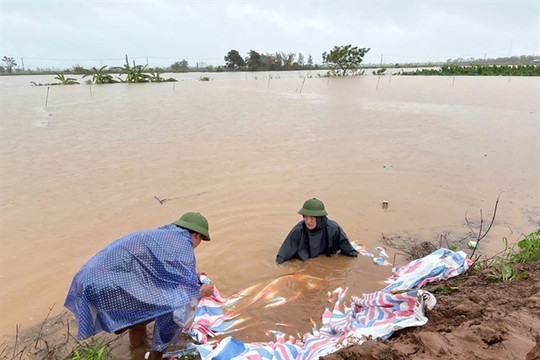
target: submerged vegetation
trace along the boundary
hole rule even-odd
[[[131,66],[127,55],[125,55],[125,63],[123,67],[114,67],[110,70],[121,75],[125,75],[125,80],[118,76],[118,81],[122,82],[131,83],[159,82],[173,82],[178,81],[173,78],[169,78],[165,79],[160,76],[160,72],[148,70],[148,66],[136,65],[134,60]]]
[[[469,66],[451,65],[444,65],[439,68],[433,69],[420,69],[410,72],[401,72],[400,75],[425,75],[460,76],[540,76],[540,66],[536,65],[473,65]]]
[[[134,83],[149,82],[149,76],[144,72],[147,67],[148,66],[136,65],[134,59],[132,67],[129,62],[128,56],[126,54],[125,59],[125,63],[123,67],[117,67],[112,69],[112,71],[118,72],[121,74],[126,76],[124,82],[130,83]]]
[[[32,81],[30,83],[36,86],[44,86],[65,85],[72,85],[79,84],[79,82],[74,78],[66,77],[65,74],[61,73],[55,73],[56,75],[54,79],[60,81],[56,83],[46,83],[44,84],[40,83],[36,83]]]
[[[100,68],[93,67],[89,69],[79,68],[76,70],[83,73],[83,78],[90,76],[93,78],[86,81],[87,85],[96,84],[129,83],[165,82],[176,82],[177,80],[173,78],[165,78],[161,77],[161,73],[157,71],[148,71],[147,66],[137,65],[134,60],[132,66],[130,63],[127,54],[125,57],[125,63],[123,67],[114,67],[107,71],[107,66],[103,66]],[[48,83],[44,84],[32,82],[31,83],[36,86],[61,85],[65,85],[80,84],[73,78],[66,78],[65,73],[56,73],[56,79],[61,81],[58,83]],[[113,74],[121,74],[115,79],[113,78]],[[121,77],[123,74],[124,78]]]
[[[91,79],[90,83],[97,84],[106,84],[115,83],[119,81],[113,79],[112,75],[106,71],[107,66],[104,66],[98,69],[94,67],[90,69],[83,69],[84,73],[83,78],[88,76],[92,76],[92,81]]]
[[[65,77],[65,75],[61,73],[57,73],[55,79],[55,80],[59,80],[61,85],[67,85],[80,84],[73,78]]]

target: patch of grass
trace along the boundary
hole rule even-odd
[[[68,360],[99,360],[114,359],[111,355],[108,346],[103,342],[93,339],[89,343],[76,345],[67,359]]]
[[[192,354],[188,349],[185,349],[185,353],[176,357],[178,358],[176,359],[181,360],[192,360],[196,359],[196,355]]]
[[[507,281],[525,278],[529,275],[527,272],[518,272],[517,264],[525,263],[540,260],[540,228],[536,231],[526,236],[516,244],[509,247],[507,243],[507,239],[504,239],[505,243],[505,249],[502,254],[489,259],[483,259],[474,263],[474,269],[483,272],[487,278],[497,281]]]
[[[517,243],[519,250],[515,252],[510,255],[511,261],[514,263],[522,263],[540,260],[540,228],[537,231],[528,235],[523,239]]]

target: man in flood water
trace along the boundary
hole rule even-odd
[[[316,257],[320,254],[324,254],[328,256],[335,254],[342,253],[349,256],[357,257],[358,253],[353,247],[344,231],[338,223],[328,218],[323,202],[315,198],[304,201],[303,207],[297,212],[304,217],[290,232],[284,241],[276,257],[276,263],[281,264],[294,258],[298,258],[304,261],[310,258]]]
[[[111,243],[91,258],[75,275],[68,293],[64,306],[75,314],[78,325],[78,338],[82,340],[103,331],[118,334],[128,330],[130,343],[133,348],[141,347],[147,339],[146,325],[155,320],[153,340],[150,353],[151,359],[161,359],[162,354],[188,324],[182,324],[177,314],[182,314],[185,321],[187,313],[194,314],[198,299],[212,294],[213,286],[209,284],[200,284],[196,269],[194,250],[203,240],[210,241],[208,221],[201,213],[187,212],[178,221],[155,229],[136,232],[125,236]]]

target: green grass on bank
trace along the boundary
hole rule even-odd
[[[526,271],[520,272],[518,265],[529,262],[540,260],[540,229],[530,234],[516,244],[509,247],[505,238],[505,248],[502,254],[496,256],[488,259],[485,258],[476,260],[473,269],[484,272],[485,276],[493,280],[506,281],[525,278],[529,275]]]
[[[102,360],[115,359],[111,356],[109,346],[104,342],[92,339],[87,343],[83,343],[76,345],[69,356],[66,360]]]

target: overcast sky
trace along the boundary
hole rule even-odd
[[[364,59],[364,63],[405,63],[465,58],[489,58],[540,54],[540,0],[462,1],[438,1],[380,0],[376,1],[312,0],[235,1],[133,0],[129,1],[95,0],[82,1],[78,0],[0,0],[1,43],[0,56],[13,57],[19,66],[23,61],[26,68],[70,68],[74,65],[91,66],[122,66],[126,54],[138,64],[154,66],[165,66],[184,59],[191,65],[201,62],[215,66],[225,64],[224,57],[232,48],[245,57],[251,49],[261,53],[302,53],[306,60],[311,53],[314,63],[322,64],[322,52],[331,50],[334,46],[350,44],[371,49]]]

